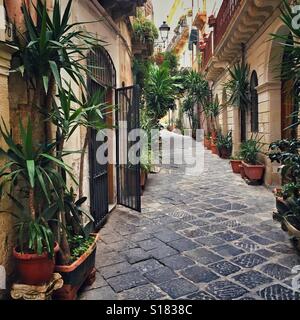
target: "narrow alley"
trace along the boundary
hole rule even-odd
[[[163,166],[159,174],[152,174],[142,200],[143,208],[141,214],[122,207],[113,212],[104,228],[100,232],[101,239],[97,249],[96,267],[98,272],[96,282],[81,294],[81,299],[103,300],[108,299],[130,300],[165,299],[230,300],[235,299],[252,300],[286,300],[299,299],[299,293],[295,294],[291,287],[292,274],[290,269],[300,264],[300,260],[286,236],[280,229],[280,225],[273,222],[272,215],[274,209],[274,195],[263,186],[257,187],[248,186],[239,175],[233,174],[228,161],[220,158],[205,151],[205,171],[199,178],[182,174],[182,166]]]

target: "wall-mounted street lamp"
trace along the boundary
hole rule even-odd
[[[170,29],[169,25],[168,25],[165,20],[162,25],[161,25],[159,29],[162,41],[166,42],[168,40]]]
[[[155,47],[159,47],[158,48],[160,51],[163,47],[164,49],[166,48],[166,44],[168,40],[169,36],[170,29],[171,29],[168,24],[167,24],[165,20],[162,25],[161,25],[159,29],[160,33],[161,41],[156,41],[154,44]]]

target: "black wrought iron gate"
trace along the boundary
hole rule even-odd
[[[90,129],[89,132],[90,137],[89,138],[89,158],[90,162],[89,166],[90,170],[90,186],[91,212],[93,217],[95,221],[95,226],[98,230],[109,211],[108,181],[108,164],[100,164],[97,160],[97,150],[104,142],[97,139],[98,132],[94,129]],[[101,90],[100,86],[92,81],[90,81],[89,85],[89,89],[92,94],[97,90]]]
[[[140,107],[140,90],[139,86],[131,86],[129,87],[124,87],[116,90],[116,128],[117,140],[116,147],[117,169],[117,195],[118,203],[122,205],[133,209],[140,212],[141,210],[141,198],[140,175],[140,163],[131,163],[129,157],[129,150],[138,141],[128,141],[128,135],[131,130],[140,128],[139,105]]]
[[[90,199],[91,213],[95,221],[95,225],[96,229],[99,229],[105,220],[105,219],[109,212],[108,164],[103,165],[98,162],[96,156],[98,148],[103,144],[103,141],[98,141],[97,137],[98,131],[91,129],[89,131],[89,160],[90,182]],[[96,47],[87,54],[87,65],[93,77],[88,77],[88,89],[90,96],[99,91],[103,93],[103,102],[106,102],[109,92],[112,94],[116,84],[116,73],[113,62],[107,51],[104,48]]]

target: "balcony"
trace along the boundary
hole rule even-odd
[[[189,39],[189,29],[188,25],[184,25],[179,33],[174,36],[169,45],[167,49],[169,51],[175,51],[173,52],[177,55],[181,55],[180,54],[184,48],[187,43]]]
[[[203,51],[202,65],[202,69],[206,69],[205,68],[208,64],[209,60],[212,58],[213,52],[213,32],[211,32],[206,42],[206,45]]]
[[[143,5],[148,1],[146,0],[113,0],[115,1],[109,0],[98,0],[98,1],[102,7],[104,7],[106,11],[110,14],[113,20],[117,21],[123,18],[124,17],[134,16],[136,12],[136,8]]]
[[[212,41],[213,49],[212,47],[213,54],[207,62],[207,58],[202,66],[202,70],[207,70],[207,76],[208,80],[214,80],[222,73],[225,68],[241,54],[241,44],[246,43],[250,40],[252,36],[258,33],[261,27],[270,17],[276,8],[280,6],[282,0],[224,0],[216,18],[216,21],[213,33],[214,40]]]
[[[154,51],[154,42],[151,40],[142,41],[139,39],[133,39],[132,42],[132,52],[134,56],[144,59],[146,59],[152,55]]]
[[[218,47],[217,46],[226,32],[234,16],[241,4],[242,0],[225,0],[223,2],[216,19],[216,22],[214,30],[214,47]]]
[[[205,25],[207,21],[207,16],[206,12],[199,12],[201,11],[197,12],[193,21],[193,26],[197,27],[200,30],[202,30]]]

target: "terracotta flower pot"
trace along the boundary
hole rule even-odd
[[[246,178],[244,167],[242,164],[239,165],[241,177],[244,179]]]
[[[219,154],[222,159],[229,159],[231,155],[232,151],[224,147],[221,147],[219,150]]]
[[[141,170],[141,179],[140,177],[141,187],[144,188],[145,188],[146,183],[147,179],[147,172],[146,172],[143,170]]]
[[[96,275],[95,262],[97,243],[99,236],[98,234],[92,234],[95,238],[94,242],[91,245],[86,252],[70,265],[55,265],[55,271],[61,274],[63,279],[64,283],[63,287],[58,290],[54,292],[54,299],[61,300],[76,300],[78,290],[85,284],[90,285],[95,281]]]
[[[217,146],[213,143],[211,143],[211,148],[212,154],[218,155],[218,150]]]
[[[242,163],[242,161],[240,160],[230,160],[231,165],[232,167],[233,173],[239,174],[241,173],[241,169],[240,167]]]
[[[211,137],[212,140],[215,141],[217,140],[217,132],[213,131],[215,132],[212,132]]]
[[[35,254],[30,254],[22,253],[18,252],[16,248],[13,249],[13,255],[16,260],[16,266],[19,278],[20,283],[28,285],[41,285],[46,283],[50,281],[54,272],[55,264],[55,258],[51,259],[46,252],[41,255]],[[59,246],[56,242],[54,250],[55,254],[59,250]]]
[[[260,164],[256,165],[252,165],[247,163],[243,161],[242,164],[244,168],[246,177],[251,180],[253,181],[257,180],[261,180],[263,178],[265,169],[265,165]]]
[[[211,144],[211,139],[207,137],[205,137],[204,140],[204,145],[208,150],[210,148]]]

